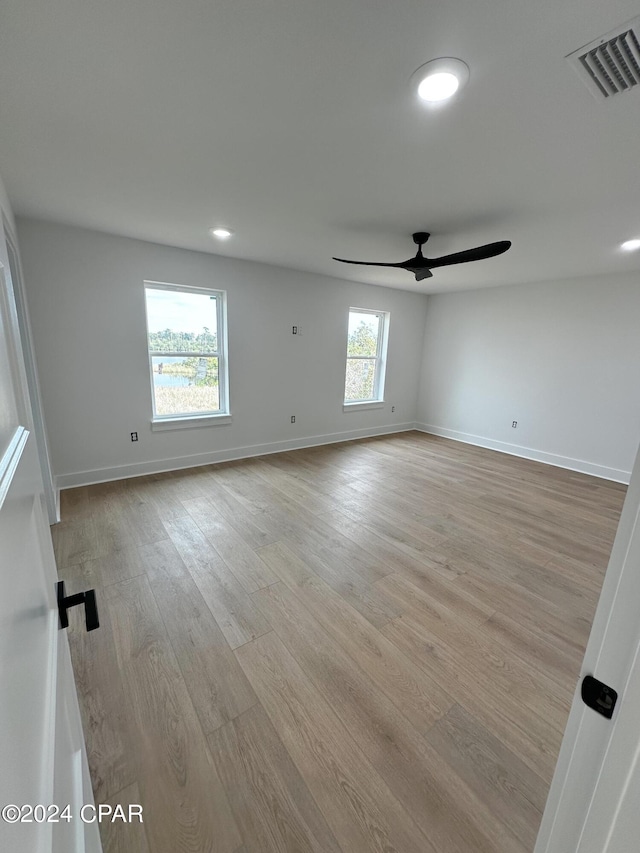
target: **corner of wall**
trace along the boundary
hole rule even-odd
[[[481,447],[507,454],[540,462],[546,464],[571,470],[612,481],[628,484],[631,476],[631,472],[605,466],[574,458],[546,452],[514,444],[494,440],[481,436],[469,434],[445,428],[423,423],[418,423],[415,428],[422,432]]]

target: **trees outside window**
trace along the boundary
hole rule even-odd
[[[389,316],[386,312],[375,311],[367,309],[349,308],[346,370],[344,404],[382,401],[384,397],[384,380],[387,336]]]
[[[145,293],[149,360],[152,386],[154,420],[185,418],[228,413],[225,353],[225,293],[221,291],[150,282],[145,282]]]

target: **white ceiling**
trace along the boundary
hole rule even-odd
[[[0,171],[17,214],[61,221],[167,244],[255,260],[367,282],[429,292],[640,269],[640,254],[621,254],[618,242],[640,235],[640,91],[596,101],[564,56],[639,14],[632,0],[232,0],[4,0],[0,7]],[[502,257],[435,271],[432,279],[418,283],[405,271],[343,266],[331,260],[332,255],[363,260],[400,261],[415,253],[410,234],[419,229],[433,233],[425,254],[435,256],[502,239],[513,240],[512,249]],[[417,104],[407,84],[414,69],[432,58],[448,55],[463,58],[472,69],[469,84],[456,100],[434,111]],[[224,245],[208,237],[209,226],[225,223],[237,233]]]

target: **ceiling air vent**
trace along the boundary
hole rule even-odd
[[[607,98],[636,88],[640,89],[640,17],[639,17],[572,53],[567,58],[596,98]]]

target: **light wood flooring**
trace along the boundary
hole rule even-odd
[[[109,853],[522,853],[532,851],[625,493],[624,486],[463,444],[414,432],[64,491],[61,523],[52,529],[60,574],[70,592],[96,586],[102,627],[87,635],[76,612],[69,633],[96,802],[143,804],[145,825],[102,826],[104,849]]]

